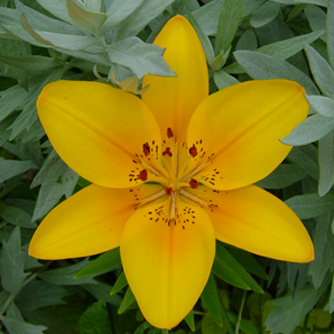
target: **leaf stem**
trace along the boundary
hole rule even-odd
[[[235,334],[239,334],[240,322],[241,324],[242,313],[244,306],[246,298],[247,291],[245,290],[244,289],[241,302],[239,311],[237,320],[235,328]]]
[[[220,301],[221,307],[221,311],[223,319],[224,322],[227,328],[228,333],[230,334],[234,334],[232,326],[230,322],[226,311],[223,305],[221,299]]]

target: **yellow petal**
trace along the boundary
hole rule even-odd
[[[189,124],[188,131],[188,147],[195,145],[198,153],[195,164],[206,162],[209,156],[211,163],[200,174],[200,182],[216,189],[226,190],[242,187],[253,183],[263,178],[272,172],[286,157],[292,147],[283,144],[279,141],[289,134],[293,128],[306,118],[309,107],[304,95],[304,90],[299,84],[286,80],[267,80],[263,81],[251,81],[231,86],[212,95],[197,108]]]
[[[138,200],[152,195],[157,192],[161,191],[163,187],[151,184],[145,184],[138,187],[129,189],[114,189],[106,188],[95,185],[90,185],[77,193],[59,205],[49,213],[39,226],[34,235],[30,244],[29,250],[29,254],[34,257],[42,259],[60,259],[81,257],[93,255],[99,253],[118,247],[120,244],[121,235],[127,220],[134,213],[137,206]]]
[[[177,204],[178,221],[176,225],[172,222],[168,223],[170,209],[168,200],[140,209],[129,219],[122,236],[120,249],[122,262],[126,278],[144,316],[153,326],[160,328],[171,328],[177,325],[190,311],[200,296],[209,277],[215,253],[215,240],[213,227],[207,214],[201,208],[188,205],[178,199]]]
[[[161,77],[149,75],[145,76],[143,82],[143,86],[149,85],[149,89],[143,94],[142,99],[148,106],[155,116],[160,126],[163,135],[165,135],[169,126],[173,131],[175,136],[179,138],[179,142],[184,142],[186,138],[186,130],[190,118],[196,108],[202,100],[208,96],[208,74],[205,56],[200,42],[194,30],[188,21],[183,17],[178,15],[169,20],[157,37],[154,43],[159,46],[165,48],[164,58],[173,71],[177,74],[177,77]]]
[[[155,154],[154,159],[159,159],[161,138],[159,128],[153,116],[142,101],[131,94],[101,83],[91,82],[57,81],[46,86],[39,97],[37,104],[38,114],[45,130],[53,146],[62,159],[77,173],[93,183],[109,187],[130,187],[143,182],[137,177],[143,168],[138,162],[142,159],[147,160],[143,151],[143,144],[148,143],[151,149],[151,155]]]
[[[284,203],[268,192],[256,186],[251,185],[243,188],[229,191],[218,191],[202,186],[190,191],[204,199],[211,204],[207,211],[213,223],[217,239],[221,241],[259,255],[283,261],[298,262],[304,263],[313,260],[314,256],[314,251],[312,242],[303,224],[292,210]]]

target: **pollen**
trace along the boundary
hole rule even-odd
[[[146,158],[148,155],[149,155],[151,150],[150,147],[148,143],[144,143],[143,146],[143,152]]]
[[[165,188],[165,192],[168,196],[172,195],[173,190],[172,187],[167,187]]]
[[[167,136],[168,138],[172,138],[174,135],[173,130],[170,128],[168,128],[167,131]]]
[[[189,184],[192,189],[196,189],[197,188],[199,184],[197,180],[192,178],[191,179],[189,182]]]
[[[139,174],[139,179],[142,181],[146,181],[148,178],[148,173],[146,169],[142,170]]]
[[[194,145],[189,149],[189,153],[192,157],[196,157],[198,153],[197,150],[196,146]]]

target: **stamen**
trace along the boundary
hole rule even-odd
[[[146,169],[142,170],[139,174],[139,179],[142,181],[146,181],[148,177],[148,173]]]
[[[167,137],[170,138],[174,136],[173,132],[171,128],[168,128],[167,131]]]
[[[150,153],[150,149],[151,151],[150,147],[148,143],[144,143],[143,146],[143,152],[146,158]]]
[[[197,150],[196,146],[194,145],[189,149],[189,153],[192,157],[196,157],[198,153]]]
[[[141,206],[148,203],[158,199],[166,195],[165,190],[163,190],[153,195],[139,201],[139,205]]]
[[[209,161],[207,162],[205,162],[200,165],[190,173],[184,177],[182,178],[181,182],[185,182],[191,178],[204,168],[209,164],[211,164],[211,162]]]
[[[173,190],[172,187],[167,187],[165,188],[165,192],[168,196],[172,195]]]
[[[178,192],[194,202],[202,206],[206,206],[204,207],[208,208],[208,204],[203,200],[196,196],[190,193],[189,193],[183,189],[182,189]]]
[[[197,180],[192,178],[189,183],[189,184],[192,189],[196,189],[198,186],[199,185]]]
[[[170,211],[170,219],[173,220],[175,219],[176,203],[176,192],[172,192],[171,200]]]
[[[171,151],[170,152],[170,147],[167,147],[166,149],[162,154],[164,157],[166,154],[170,157],[173,155]]]

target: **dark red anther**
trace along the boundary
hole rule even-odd
[[[192,178],[189,183],[189,184],[192,189],[196,189],[197,188],[199,184],[198,185],[198,181]]]
[[[146,181],[148,177],[148,173],[146,169],[142,170],[139,174],[139,179],[142,181]]]
[[[167,136],[168,138],[172,138],[174,136],[173,132],[171,128],[168,128],[167,131]]]
[[[197,149],[195,145],[194,145],[189,149],[189,153],[192,157],[196,157],[198,153],[197,154]]]
[[[170,157],[173,155],[172,152],[171,152],[169,147],[167,147],[165,151],[162,153],[164,157],[166,154]]]
[[[144,143],[143,146],[143,152],[146,158],[149,154],[150,152],[150,147],[148,143]]]
[[[170,196],[171,194],[172,196],[173,189],[170,187],[166,187],[165,190],[166,194]]]

